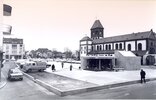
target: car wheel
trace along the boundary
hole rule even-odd
[[[8,80],[11,81],[12,81],[11,77],[8,77]]]
[[[23,79],[24,78],[20,78],[21,82]]]
[[[10,80],[10,77],[8,77],[8,80]]]
[[[42,72],[42,69],[39,69],[39,72]]]
[[[28,72],[31,72],[32,70],[33,69],[29,69]]]

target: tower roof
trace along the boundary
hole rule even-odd
[[[103,28],[102,24],[101,24],[100,20],[96,20],[91,28],[92,29],[99,28]]]
[[[80,41],[92,41],[92,39],[87,36],[83,37]]]

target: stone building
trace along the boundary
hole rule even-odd
[[[123,68],[129,70],[139,69],[141,64],[151,65],[155,64],[155,60],[156,56],[155,57],[156,49],[156,35],[153,31],[152,29],[149,31],[134,33],[124,35],[109,37],[104,37],[104,29],[100,21],[98,20],[96,20],[91,28],[91,37],[86,36],[81,39],[80,42],[80,49],[81,65],[83,69],[90,69],[95,70],[93,69],[104,70],[111,70],[114,68]]]

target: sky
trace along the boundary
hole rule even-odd
[[[13,29],[12,30],[12,36],[24,39],[25,49],[28,50],[35,50],[39,48],[47,48],[51,50],[55,49],[59,51],[64,51],[66,47],[73,51],[79,49],[79,41],[86,35],[90,37],[90,30],[95,20],[99,19],[104,28],[104,37],[107,37],[120,35],[133,33],[138,32],[148,31],[152,29],[156,32],[156,0],[3,0],[3,3],[8,4],[12,7],[12,17],[6,17],[8,16],[3,17],[3,23],[6,24],[12,25]]]

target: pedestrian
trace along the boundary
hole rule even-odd
[[[74,66],[70,65],[70,71],[72,71],[72,67]]]
[[[64,63],[62,61],[61,65],[62,63],[62,69],[64,67]]]
[[[53,63],[52,67],[52,71],[55,71],[55,65]]]
[[[146,73],[142,68],[140,72],[141,79],[141,83],[144,83],[142,82],[146,83],[145,77]]]

